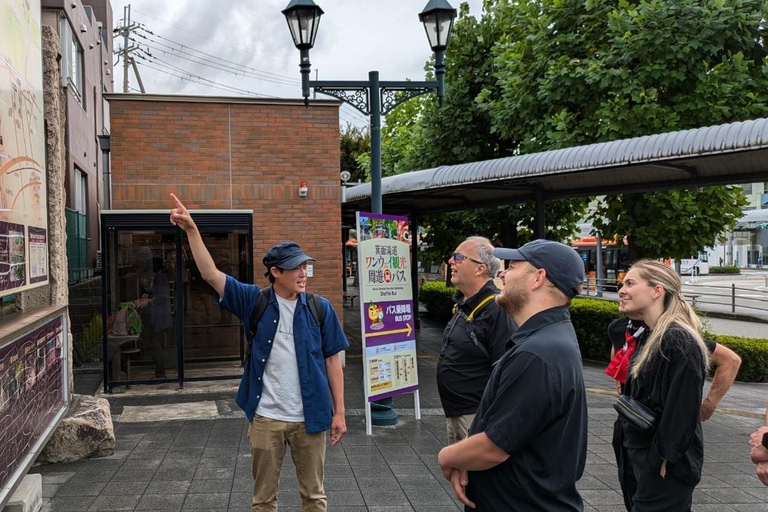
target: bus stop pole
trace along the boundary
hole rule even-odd
[[[596,281],[595,286],[596,294],[595,292],[596,297],[603,297],[603,288],[602,286],[604,277],[603,274],[603,265],[602,242],[602,236],[600,232],[596,232]]]

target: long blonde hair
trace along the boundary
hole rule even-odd
[[[675,324],[689,331],[701,352],[705,370],[709,368],[711,360],[711,355],[705,344],[701,335],[701,324],[699,319],[692,309],[686,302],[681,290],[681,280],[675,271],[667,265],[656,260],[642,259],[633,264],[631,268],[637,271],[642,279],[646,281],[650,287],[660,286],[664,289],[663,312],[640,351],[631,369],[631,375],[636,378],[647,364],[657,355],[660,350],[662,336]]]

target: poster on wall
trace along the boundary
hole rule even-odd
[[[0,0],[0,105],[0,297],[47,284],[48,274],[47,212],[41,38],[41,0]]]
[[[414,393],[416,417],[420,418],[414,307],[411,278],[411,246],[409,222],[407,217],[357,212],[358,256],[365,396],[366,400],[366,421],[368,434],[371,434],[370,405],[372,401],[407,393]]]
[[[66,329],[64,315],[59,315],[0,347],[0,509],[10,496],[10,492],[34,460],[51,430],[66,411],[67,401],[66,381],[67,367],[64,344]]]

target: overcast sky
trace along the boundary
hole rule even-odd
[[[172,2],[152,0],[112,0],[116,28],[123,16],[123,8],[130,2],[132,9],[131,18],[153,33],[139,30],[134,37],[155,60],[142,60],[139,56],[149,57],[140,51],[136,58],[147,93],[238,96],[238,91],[217,89],[179,78],[190,73],[198,76],[195,81],[234,87],[250,93],[279,97],[300,97],[299,51],[294,48],[282,10],[289,0],[179,0]],[[423,26],[417,16],[426,4],[427,0],[315,0],[325,13],[321,21],[315,46],[310,52],[313,80],[317,69],[319,80],[366,80],[369,71],[379,70],[381,80],[424,80],[424,66],[431,53]],[[358,125],[366,125],[366,118],[346,105],[342,110],[342,122],[348,121]],[[116,65],[114,90],[122,93],[122,62]],[[469,0],[470,12],[477,17],[481,13],[482,0]],[[129,72],[130,87],[139,89],[133,75]],[[231,72],[239,69],[250,76],[237,75]],[[115,40],[115,50],[122,44],[122,37]],[[458,10],[459,0],[449,0]]]

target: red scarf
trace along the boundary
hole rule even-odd
[[[631,333],[631,322],[625,334],[625,343],[624,347],[616,352],[612,360],[604,371],[607,375],[625,385],[630,365],[630,359],[636,348],[637,344],[637,339],[645,330],[644,326],[640,327],[635,333]]]

